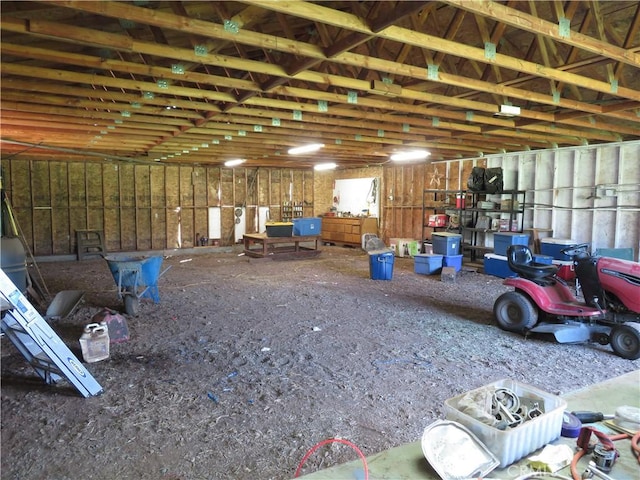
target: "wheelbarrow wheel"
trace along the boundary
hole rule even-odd
[[[139,314],[139,298],[134,294],[136,293],[128,289],[124,296],[124,301],[125,313],[131,316],[137,317]]]

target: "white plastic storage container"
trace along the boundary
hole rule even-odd
[[[470,429],[500,461],[500,469],[505,467],[558,438],[561,434],[563,414],[567,406],[566,401],[559,397],[545,392],[534,387],[508,379],[504,379],[445,401],[446,418],[459,423]],[[492,393],[499,388],[506,388],[514,392],[518,396],[536,400],[544,413],[513,428],[505,430],[500,430],[484,423],[462,412],[459,408],[461,400],[468,395],[480,397],[484,391]]]

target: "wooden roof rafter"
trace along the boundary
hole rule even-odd
[[[82,146],[96,150],[122,147],[121,156],[139,155],[147,140],[146,157],[173,147],[191,151],[191,157],[220,163],[223,147],[206,153],[196,151],[210,134],[236,151],[256,155],[256,145],[264,144],[264,153],[249,162],[271,162],[284,145],[307,138],[293,132],[309,130],[322,137],[332,155],[349,165],[378,158],[404,145],[430,145],[437,160],[474,151],[495,152],[500,144],[511,150],[639,138],[640,87],[638,78],[638,5],[622,1],[614,5],[578,0],[566,3],[554,2],[446,2],[322,2],[250,0],[243,2],[155,2],[142,6],[133,2],[55,0],[12,11],[12,3],[1,4],[3,44],[2,114],[10,120],[2,134],[27,135],[28,126],[38,126],[48,111],[60,132],[72,131],[92,117],[101,129],[113,128],[114,117],[128,110],[129,116],[104,138],[82,136]],[[521,116],[509,119],[494,116],[506,101],[521,107]],[[244,119],[211,128],[239,109],[248,114]],[[570,39],[559,35],[558,24],[570,17]],[[72,142],[72,135],[61,134],[51,142]],[[295,128],[278,128],[268,124],[275,119]],[[47,131],[28,137],[41,142]],[[157,80],[169,81],[169,89],[161,89]],[[176,63],[183,65],[183,74],[171,70]],[[489,43],[497,46],[494,58],[490,56]],[[588,37],[586,42],[574,42],[576,36]],[[504,19],[493,12],[509,13]],[[29,100],[32,91],[40,94]],[[334,146],[341,139],[343,148]]]

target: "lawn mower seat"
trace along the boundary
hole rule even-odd
[[[517,273],[524,278],[534,281],[539,281],[551,277],[557,272],[559,267],[555,265],[542,264],[534,262],[531,251],[528,246],[522,245],[510,245],[507,250],[507,258],[508,264],[511,270]]]

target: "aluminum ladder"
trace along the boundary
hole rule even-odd
[[[6,275],[4,271],[0,270],[0,305],[2,309],[1,330],[33,367],[39,376],[48,384],[53,384],[65,377],[85,398],[102,393],[103,389],[100,385],[43,318]]]

